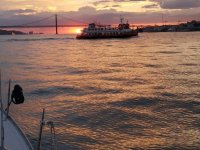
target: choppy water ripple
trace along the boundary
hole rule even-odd
[[[200,93],[199,89],[200,85],[200,47],[199,43],[200,39],[200,35],[197,31],[196,33],[145,33],[136,38],[125,39],[97,40],[74,40],[75,36],[62,35],[10,36],[4,36],[0,37],[1,46],[0,53],[0,64],[3,74],[3,86],[7,87],[9,77],[13,80],[13,84],[18,83],[23,86],[26,99],[25,104],[18,106],[12,106],[11,112],[35,147],[37,144],[37,139],[42,108],[46,108],[46,120],[54,121],[56,129],[56,134],[59,149],[63,150],[68,149],[74,150],[79,149],[104,150],[108,149],[135,150],[160,150],[158,149],[171,150],[177,149],[190,150],[199,149],[200,145]],[[49,128],[45,127],[42,145],[44,149],[50,149],[51,144],[50,139],[50,133]],[[7,88],[3,88],[3,97],[6,98]]]

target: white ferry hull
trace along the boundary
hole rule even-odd
[[[78,34],[76,38],[79,39],[99,39],[114,38],[129,38],[134,36],[138,36],[138,32],[134,30],[130,31],[132,32],[127,32],[114,34],[110,33],[100,33],[102,32],[94,34],[83,33],[79,35]]]

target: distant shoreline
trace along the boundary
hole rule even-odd
[[[27,33],[25,33],[20,31],[12,30],[4,30],[0,29],[0,35],[23,35]]]
[[[193,20],[193,21],[185,23],[183,23],[176,25],[164,25],[160,26],[156,25],[152,26],[143,26],[137,27],[138,32],[196,32],[200,31],[200,21]],[[43,30],[44,33],[39,33],[42,31],[37,31],[37,33],[32,31],[18,31],[14,29],[6,30],[8,29],[0,29],[0,35],[25,35],[42,34],[46,34],[45,31]],[[75,32],[74,34],[76,34]]]
[[[27,35],[40,34],[44,34],[42,33],[35,33],[32,31],[30,31],[27,33],[20,31],[14,30],[10,30],[0,29],[0,35]]]
[[[138,28],[138,31],[141,32],[187,32],[200,31],[200,21],[193,20],[193,21],[185,23],[183,23],[176,25],[164,25],[160,26],[154,25],[156,26],[149,26]]]

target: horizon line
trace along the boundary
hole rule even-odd
[[[172,25],[179,25],[183,23],[192,22],[190,21],[182,21],[178,22],[166,22],[162,23],[164,22],[154,23],[136,23],[134,24],[130,23],[130,26],[134,27],[138,27],[153,26],[157,26]],[[56,26],[54,25],[45,25],[33,26],[17,25],[9,26],[11,25],[3,25],[1,26],[0,27],[1,28],[43,28],[52,27],[52,28]],[[70,25],[59,25],[56,27],[87,27],[88,24],[72,24]],[[116,26],[118,24],[114,23],[110,25]],[[196,20],[191,20],[194,21],[198,21]]]

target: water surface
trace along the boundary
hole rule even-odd
[[[14,84],[18,83],[23,87],[26,99],[25,104],[11,107],[11,114],[17,121],[31,141],[36,147],[42,107],[46,109],[46,120],[54,121],[56,128],[56,133],[59,149],[63,150],[68,149],[94,150],[119,149],[123,150],[136,149],[198,149],[200,145],[200,50],[200,32],[193,33],[143,33],[136,37],[125,39],[89,40],[76,40],[74,35],[62,35],[0,36],[0,64],[3,74],[3,96],[6,102],[8,78],[12,78]],[[50,133],[48,128],[45,128],[42,146],[44,149],[48,149],[50,144]]]

